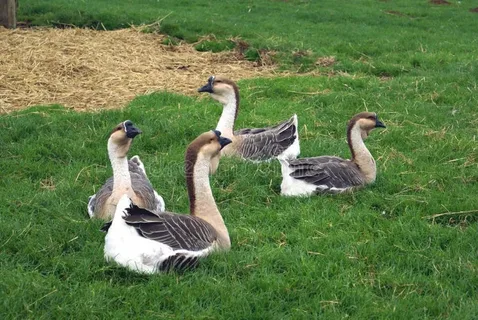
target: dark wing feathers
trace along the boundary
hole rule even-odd
[[[142,208],[132,205],[132,207],[126,209],[128,214],[124,219],[127,224],[135,228],[140,235],[146,238],[154,241],[158,241],[167,245],[176,250],[184,249],[190,251],[198,251],[210,247],[217,237],[216,233],[212,226],[206,222],[193,216],[187,215],[181,215],[165,212],[156,215]]]
[[[256,134],[261,133],[269,129],[270,128],[244,128],[246,129],[242,129],[235,131],[234,130],[234,135],[241,135],[252,134]]]
[[[256,134],[261,133],[265,131],[278,131],[282,130],[287,127],[289,127],[293,124],[294,120],[294,117],[291,117],[291,118],[280,123],[276,125],[267,127],[259,128],[246,128],[235,131],[234,130],[234,135],[252,134]]]
[[[296,134],[296,127],[294,123],[294,117],[291,118],[275,126],[265,128],[243,129],[235,132],[235,136],[241,136],[242,140],[242,144],[238,148],[239,153],[245,158],[253,160],[264,160],[273,158],[279,155],[292,145],[297,138]]]
[[[128,164],[129,172],[132,173],[136,174],[144,178],[148,179],[143,169],[141,169],[139,161],[137,157],[138,156],[131,158],[128,162]]]
[[[169,257],[165,260],[158,266],[158,270],[163,272],[167,272],[173,270],[178,270],[183,271],[197,267],[199,261],[199,257],[195,256],[191,257],[183,254],[177,254]]]
[[[340,189],[360,186],[365,183],[364,179],[357,165],[353,162],[336,157],[326,157],[307,158],[290,160],[289,162],[289,166],[292,171],[290,174],[291,177],[319,186],[326,186],[329,188],[340,188]]]
[[[105,222],[100,230],[101,231],[107,233],[108,233],[108,231],[112,224],[112,219],[111,221]]]

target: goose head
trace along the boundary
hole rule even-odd
[[[108,142],[108,150],[114,153],[118,157],[126,157],[127,154],[131,145],[132,141],[137,135],[141,133],[141,130],[134,126],[134,124],[129,120],[120,123],[112,130]]]
[[[348,126],[350,129],[357,126],[360,128],[361,136],[364,141],[368,137],[369,133],[374,129],[379,127],[384,128],[386,127],[378,118],[377,114],[372,112],[362,112],[355,115],[349,122]]]
[[[218,130],[212,130],[202,134],[190,143],[186,152],[186,165],[194,165],[199,159],[204,160],[210,163],[209,169],[209,173],[212,174],[217,170],[219,162],[221,149],[233,141],[222,136]]]
[[[207,84],[198,89],[198,92],[205,92],[210,93],[211,97],[219,102],[224,105],[232,99],[239,100],[239,93],[237,85],[233,81],[223,77],[219,76],[211,76],[208,80]]]

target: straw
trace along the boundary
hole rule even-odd
[[[142,32],[136,28],[108,31],[75,28],[67,29],[38,28],[34,29],[19,29],[11,30],[0,27],[0,45],[3,49],[0,58],[0,114],[34,105],[60,104],[78,110],[93,110],[122,107],[138,95],[164,90],[189,95],[196,95],[197,88],[204,84],[210,75],[220,74],[235,80],[261,76],[271,76],[274,72],[274,66],[259,66],[252,62],[242,59],[238,52],[226,52],[216,53],[195,51],[194,44],[164,45],[164,35]]]

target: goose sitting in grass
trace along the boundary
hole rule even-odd
[[[117,125],[111,133],[108,142],[108,153],[113,171],[113,177],[109,178],[106,182],[96,194],[90,197],[88,204],[88,212],[91,218],[98,218],[107,220],[112,218],[115,212],[117,203],[122,195],[126,193],[139,206],[155,212],[164,211],[165,207],[164,200],[153,188],[146,174],[143,164],[138,156],[134,156],[128,162],[127,155],[133,139],[142,132],[128,120]]]
[[[330,156],[326,156],[288,160],[280,160],[282,172],[281,194],[287,196],[306,196],[318,193],[339,193],[352,190],[374,182],[376,178],[376,166],[375,161],[371,154],[364,144],[364,140],[372,129],[379,127],[385,128],[385,125],[380,121],[375,113],[367,112],[363,112],[356,115],[349,121],[347,131],[347,140],[352,156],[351,160],[346,160],[338,157]]]
[[[190,207],[190,215],[163,212],[155,214],[145,209],[140,208],[130,199],[128,195],[124,194],[118,204],[112,222],[105,224],[102,230],[106,232],[104,252],[106,260],[114,260],[119,264],[132,270],[143,273],[152,273],[164,271],[189,269],[196,266],[200,258],[208,255],[213,251],[230,249],[230,240],[228,231],[221,215],[216,205],[209,182],[209,173],[214,173],[218,166],[221,149],[232,141],[220,135],[220,131],[210,131],[200,135],[187,148],[185,159],[185,171]]]
[[[233,131],[238,112],[240,99],[238,86],[231,80],[221,77],[210,76],[207,84],[197,90],[200,92],[205,92],[210,93],[211,97],[219,102],[223,105],[223,111],[216,128],[226,137],[232,140],[232,143],[227,147],[223,149],[222,154],[226,156],[238,156],[244,159],[256,161],[266,161],[274,158],[285,159],[294,159],[298,156],[300,152],[297,115],[294,114],[291,118],[275,126],[263,128],[243,129],[237,131]]]

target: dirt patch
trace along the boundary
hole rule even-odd
[[[327,56],[323,57],[320,57],[316,60],[315,65],[323,67],[329,67],[335,64],[336,62],[336,60],[334,56]]]
[[[473,8],[468,11],[475,13],[478,13],[478,7],[474,8]]]
[[[445,0],[430,0],[429,3],[439,5],[450,5],[451,3]]]
[[[210,75],[220,74],[236,80],[274,74],[274,67],[268,64],[258,64],[241,59],[237,52],[226,52],[216,53],[195,51],[194,44],[183,44],[172,46],[163,44],[164,37],[158,34],[144,33],[134,29],[127,29],[112,31],[100,31],[85,29],[56,29],[48,28],[11,30],[0,27],[0,46],[2,50],[0,57],[0,114],[40,104],[61,104],[79,110],[89,110],[122,107],[137,95],[163,90],[190,95],[196,95],[198,87],[204,84]]]

